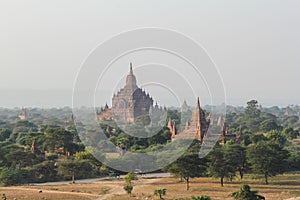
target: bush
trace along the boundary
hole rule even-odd
[[[130,184],[126,184],[123,188],[127,193],[127,194],[131,195],[132,189],[133,191],[133,186]]]
[[[235,200],[263,200],[266,199],[262,196],[257,194],[259,192],[257,191],[252,191],[250,190],[250,186],[248,185],[243,184],[240,186],[240,190],[232,193],[229,196],[233,197]]]
[[[208,196],[203,195],[201,196],[193,196],[192,195],[191,200],[210,200],[212,199]]]

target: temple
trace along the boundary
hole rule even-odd
[[[137,86],[137,81],[135,75],[133,74],[132,63],[130,63],[130,68],[129,73],[126,78],[126,82],[125,86],[118,91],[117,94],[114,94],[112,100],[112,106],[110,109],[107,104],[101,110],[97,111],[97,118],[100,120],[106,119],[111,120],[116,120],[120,122],[135,122],[138,117],[143,116],[149,116],[149,114],[153,113],[161,112],[162,108],[157,105],[153,106],[153,100],[148,93],[143,90]]]
[[[203,138],[206,136],[210,123],[210,119],[206,119],[204,111],[202,110],[200,106],[200,101],[198,97],[196,106],[192,114],[192,116],[191,121],[187,120],[185,126],[184,130],[180,131],[177,130],[175,122],[172,122],[170,118],[168,122],[168,127],[171,133],[172,140],[179,139],[179,138],[184,139],[195,139],[201,141],[199,142],[203,142]],[[184,102],[184,107],[186,107],[186,102]]]

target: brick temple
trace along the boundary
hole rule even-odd
[[[112,100],[112,106],[111,108],[106,104],[104,108],[97,112],[97,118],[100,120],[106,119],[109,120],[115,120],[123,122],[134,122],[140,116],[148,116],[153,113],[158,113],[163,112],[163,109],[157,105],[153,106],[154,101],[153,100],[148,93],[147,93],[142,89],[137,86],[137,81],[135,75],[133,74],[132,63],[130,63],[130,68],[129,73],[126,78],[126,82],[125,86],[118,91],[117,94],[114,94]]]

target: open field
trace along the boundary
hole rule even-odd
[[[157,199],[157,197],[153,196],[154,189],[167,188],[167,195],[163,198],[170,199],[187,198],[196,195],[207,195],[212,197],[212,199],[233,199],[228,197],[228,194],[239,189],[240,181],[237,180],[231,183],[226,181],[224,187],[221,187],[217,179],[207,178],[197,178],[191,180],[190,188],[189,192],[185,190],[185,183],[181,182],[174,178],[165,178],[153,179],[141,178],[134,182],[133,194],[131,198],[123,191],[123,180],[110,180],[91,183],[70,184],[55,186],[27,186],[5,187],[0,187],[0,194],[5,193],[8,200],[15,198],[19,200],[30,200],[45,199],[49,200],[66,199],[66,200],[93,199],[123,200],[130,199]],[[259,190],[259,194],[265,196],[267,200],[275,200],[286,199],[300,196],[300,174],[285,174],[270,179],[270,185],[264,185],[262,180],[258,179],[253,180],[248,177],[242,182],[249,184],[253,190]]]

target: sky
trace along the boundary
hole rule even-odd
[[[8,0],[0,0],[0,107],[7,107],[36,106],[43,107],[72,106],[72,90],[80,67],[92,50],[112,36],[128,30],[146,27],[156,27],[174,30],[189,36],[203,46],[218,68],[223,80],[226,91],[227,104],[238,105],[245,105],[248,100],[257,99],[263,106],[300,104],[300,96],[298,83],[300,71],[300,1],[296,0],[218,0],[166,0],[162,1],[156,0],[117,0],[103,1],[55,0],[48,1],[28,0],[24,1]]]

